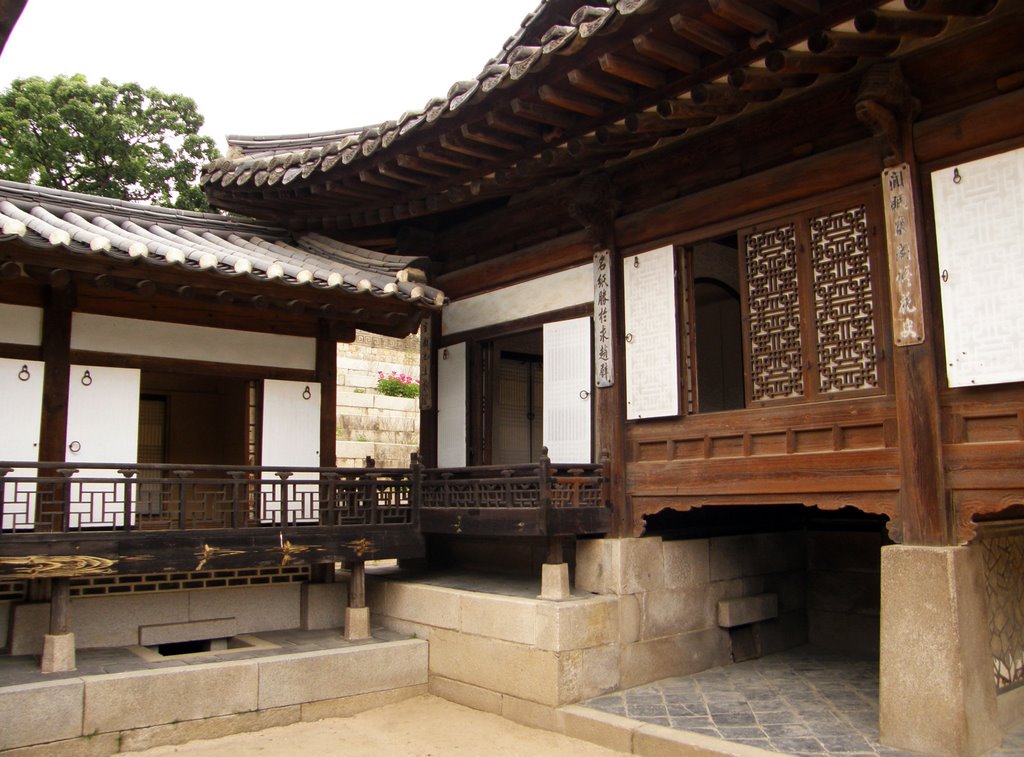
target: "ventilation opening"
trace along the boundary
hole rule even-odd
[[[221,655],[260,649],[276,649],[278,645],[255,636],[247,634],[241,634],[233,637],[189,640],[144,646],[137,646],[129,648],[148,662],[156,662],[169,657],[183,657],[200,658],[204,656],[217,657]]]

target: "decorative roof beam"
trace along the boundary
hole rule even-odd
[[[417,149],[417,154],[420,159],[431,162],[452,167],[458,169],[472,169],[479,166],[481,162],[460,156],[456,157],[447,152],[437,152],[425,146],[419,146]]]
[[[756,67],[745,67],[732,70],[728,76],[729,84],[740,91],[763,90],[775,90],[806,87],[813,83],[817,77],[813,74],[783,74],[771,72],[764,68]]]
[[[448,178],[457,172],[447,168],[439,168],[437,164],[433,164],[418,157],[408,154],[399,154],[395,160],[398,166],[411,170],[417,171],[421,173],[443,178]]]
[[[740,0],[708,0],[708,4],[714,14],[755,35],[767,34],[774,38],[778,33],[778,25],[774,18],[751,7]]]
[[[858,14],[855,19],[855,28],[862,33],[873,33],[885,36],[928,37],[935,37],[944,30],[947,24],[947,18],[943,16],[876,10],[869,10]]]
[[[660,101],[656,107],[657,114],[662,118],[683,119],[712,119],[720,115],[730,115],[740,112],[745,104],[734,98],[723,98],[715,99],[713,94],[699,104],[690,94],[690,98],[683,98]],[[710,90],[712,93],[720,90]],[[719,85],[720,89],[724,88]]]
[[[570,128],[578,121],[576,117],[565,113],[565,111],[544,104],[531,102],[517,98],[512,100],[510,104],[513,114],[530,120],[565,129]]]
[[[633,92],[630,86],[611,81],[607,77],[597,76],[587,71],[580,69],[574,69],[568,73],[567,78],[574,88],[594,96],[620,104],[629,103],[633,98]]]
[[[808,74],[826,74],[843,72],[853,67],[857,63],[856,58],[818,55],[812,53],[790,50],[775,50],[768,53],[765,57],[765,66],[769,71],[779,73]]]
[[[469,124],[463,124],[460,128],[460,132],[463,137],[474,142],[504,150],[510,150],[514,151],[522,149],[521,143],[504,138],[499,134],[495,134],[491,131],[481,129],[479,126],[473,126]]]
[[[445,133],[440,136],[439,143],[442,148],[448,151],[490,162],[499,158],[499,155],[489,150],[467,143],[454,135],[449,133]]]
[[[658,70],[616,54],[607,53],[598,57],[600,68],[607,73],[652,89],[663,86],[666,82],[666,75]]]
[[[538,95],[543,103],[586,116],[593,117],[601,115],[604,111],[604,105],[598,100],[572,92],[557,89],[548,85],[543,85],[538,88]]]
[[[656,134],[660,136],[677,135],[685,132],[688,128],[706,126],[715,120],[714,116],[700,118],[696,117],[663,117],[655,113],[630,114],[623,120],[627,130],[635,134]]]
[[[877,36],[830,30],[820,30],[815,32],[809,37],[807,42],[810,52],[822,55],[882,57],[892,52],[900,45],[899,37]]]
[[[696,20],[687,17],[682,14],[677,14],[670,19],[670,24],[674,32],[679,36],[718,55],[725,56],[731,55],[736,52],[737,46],[732,40],[711,27]]]
[[[633,45],[637,52],[647,58],[685,73],[692,73],[700,69],[700,61],[698,56],[675,46],[645,35],[639,35],[632,40]]]
[[[818,15],[821,11],[819,0],[775,0],[778,4],[787,10],[799,16],[805,17]]]
[[[486,114],[485,119],[488,125],[494,128],[511,134],[515,134],[530,139],[539,139],[543,137],[543,131],[531,123],[522,120],[508,115],[498,111],[490,111]]]
[[[406,170],[394,165],[384,163],[377,166],[377,171],[383,176],[401,181],[411,185],[420,187],[427,186],[431,183],[430,180],[411,171]]]

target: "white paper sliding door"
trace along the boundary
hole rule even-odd
[[[261,462],[264,467],[281,466],[283,471],[293,467],[320,467],[320,385],[316,383],[268,379],[264,381]],[[271,523],[315,522],[319,520],[319,485],[315,483],[300,483],[304,480],[319,478],[315,472],[299,472],[272,485],[263,485],[261,520]]]
[[[627,256],[624,260],[624,308],[627,416],[629,420],[674,415],[679,411],[679,384],[676,322],[675,252],[671,245],[641,254]]]
[[[36,361],[0,359],[0,417],[5,425],[0,435],[0,461],[38,461],[38,447],[42,406],[44,363]],[[33,528],[36,512],[36,488],[34,482],[3,483],[3,514],[0,528],[5,530]],[[36,475],[36,469],[16,468],[6,475],[11,477]]]
[[[71,463],[95,463],[134,464],[137,460],[140,387],[140,371],[136,369],[72,365],[70,371],[66,462]],[[70,528],[121,527],[125,522],[125,485],[115,480],[124,478],[113,468],[82,470],[74,476],[79,479],[103,478],[115,481],[93,482],[86,480],[74,487],[68,516]],[[134,506],[128,513],[129,522],[135,524]]]
[[[591,318],[585,317],[576,319],[543,324],[543,437],[552,463],[590,463],[592,458],[591,416]]]
[[[462,342],[439,350],[437,354],[437,454],[439,467],[464,467],[467,461],[467,385],[466,344]]]

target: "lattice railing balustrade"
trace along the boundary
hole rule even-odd
[[[479,466],[460,468],[423,469],[421,507],[426,508],[474,508],[603,507],[607,502],[607,461],[597,464],[554,464],[547,458],[546,447],[538,463],[498,466]]]
[[[121,530],[189,530],[313,524],[362,527],[415,524],[412,469],[361,469],[150,465],[85,464],[0,462],[0,528],[4,533]]]

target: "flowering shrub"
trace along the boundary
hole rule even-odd
[[[419,396],[420,388],[420,382],[412,377],[392,371],[386,376],[382,371],[378,371],[377,391],[381,394],[388,396],[414,398]]]

